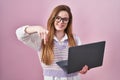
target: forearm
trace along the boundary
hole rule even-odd
[[[26,29],[25,27],[25,32],[29,34],[36,33],[43,30],[44,29],[40,26],[31,26],[27,25]]]
[[[36,50],[40,47],[41,41],[42,40],[37,33],[35,33],[37,31],[35,30],[36,28],[32,28],[33,26],[27,26],[27,25],[20,27],[16,30],[16,35],[18,39],[19,40],[25,44],[35,49]],[[26,31],[26,29],[29,29]],[[28,32],[27,32],[28,31]]]
[[[40,26],[29,26],[29,25],[25,25],[25,26],[20,27],[16,30],[16,35],[17,35],[17,37],[20,40],[30,39],[33,34],[36,34],[38,32],[38,30],[40,30],[40,28],[39,28]],[[32,34],[32,35],[31,34]]]

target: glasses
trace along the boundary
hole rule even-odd
[[[62,21],[64,23],[68,23],[69,22],[69,18],[65,17],[66,18],[59,17],[61,16],[56,16],[55,19],[56,22],[61,22]]]

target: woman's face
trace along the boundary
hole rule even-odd
[[[56,17],[55,18],[54,24],[56,31],[64,31],[66,28],[68,24],[69,20],[69,16],[68,12],[64,11],[60,11]]]

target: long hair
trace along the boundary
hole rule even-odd
[[[52,12],[48,20],[47,25],[47,30],[49,31],[47,36],[48,38],[48,40],[45,45],[43,41],[42,42],[42,54],[41,61],[47,65],[48,65],[52,64],[54,57],[54,50],[53,52],[54,43],[53,40],[54,42],[53,38],[55,33],[55,28],[54,24],[55,18],[58,14],[60,11],[67,11],[69,15],[69,21],[65,30],[65,32],[68,36],[68,42],[69,46],[75,46],[76,45],[75,41],[73,37],[72,30],[72,15],[71,11],[69,7],[65,5],[60,5],[56,7],[55,7]]]

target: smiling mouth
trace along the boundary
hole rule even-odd
[[[64,25],[63,25],[59,25],[57,26],[64,27]]]
[[[65,26],[58,26],[59,28],[63,28]]]

